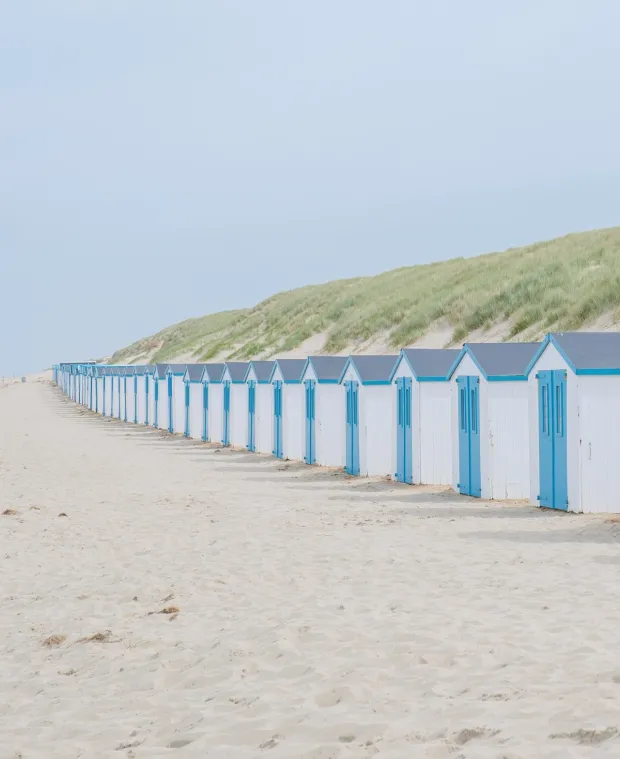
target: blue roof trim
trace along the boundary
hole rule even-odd
[[[457,356],[453,364],[448,373],[448,380],[450,380],[455,372],[463,357],[467,352],[466,346],[463,346],[460,352]]]
[[[399,357],[390,377],[390,382],[393,383],[396,374],[403,360],[406,362],[414,378],[419,382],[436,382],[449,381],[449,376],[438,376],[418,377],[406,353],[401,349]],[[452,372],[452,366],[449,371]]]
[[[416,378],[418,382],[445,382],[449,381],[448,377],[442,376],[438,376],[440,377],[426,377]]]
[[[326,379],[322,380],[317,380],[318,385],[319,384],[339,384],[339,380],[335,379]]]
[[[484,378],[490,382],[515,381],[527,381],[528,377],[525,375],[501,375],[497,376],[492,375]]]
[[[409,368],[415,377],[415,373],[408,359],[404,353],[402,348],[398,358],[390,376],[390,382],[393,382],[395,375],[400,367],[403,360],[405,360],[409,366]]]
[[[578,376],[588,376],[616,375],[620,375],[620,369],[613,368],[601,369],[589,369],[580,369],[575,372]]]
[[[392,384],[390,380],[369,380],[371,381],[361,382],[361,384],[365,386],[374,385],[390,385]]]
[[[343,382],[349,367],[351,364],[360,384],[361,380],[359,374],[351,356],[349,356],[346,362],[343,370],[339,380],[339,385]]]

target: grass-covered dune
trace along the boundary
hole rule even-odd
[[[486,332],[502,339],[532,339],[552,329],[575,330],[594,325],[597,320],[612,324],[620,304],[620,227],[575,234],[498,253],[402,268],[371,277],[363,277],[310,286],[274,295],[250,309],[223,312],[187,320],[118,351],[112,358],[113,362],[166,361],[179,357],[199,361],[215,357],[246,358],[279,354],[294,350],[314,336],[320,336],[320,349],[326,352],[337,352],[367,345],[380,340],[386,349],[411,345],[435,331],[442,345],[460,344],[470,335],[483,340]]]

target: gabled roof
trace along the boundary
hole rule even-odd
[[[276,359],[271,375],[270,381],[273,381],[274,374],[277,366],[279,369],[285,383],[299,383],[303,374],[304,368],[306,363],[306,359]]]
[[[225,368],[225,363],[207,363],[204,365],[203,380],[212,383],[221,383]]]
[[[205,364],[187,364],[186,369],[184,377],[185,381],[194,382],[201,382],[202,380]]]
[[[170,373],[174,375],[182,376],[185,372],[187,364],[180,364],[169,364],[167,368],[167,373]]]
[[[230,362],[225,362],[225,365],[231,380],[234,383],[244,383],[250,362],[232,361]]]
[[[123,374],[126,376],[134,376],[135,374],[135,367],[133,366],[126,366],[121,372],[121,374]]]
[[[338,383],[348,360],[346,356],[310,356],[307,360],[304,369],[304,375],[310,365],[319,383]]]
[[[246,381],[251,368],[253,369],[258,383],[269,383],[275,362],[274,360],[257,360],[249,362],[246,374]]]
[[[620,333],[614,332],[564,332],[564,333],[549,333],[536,355],[532,364],[536,361],[549,343],[553,344],[573,371],[578,375],[599,374],[620,374]]]
[[[145,365],[135,365],[134,370],[135,368],[135,374],[139,376],[141,376],[145,374],[147,370],[147,366]]]
[[[540,347],[541,343],[469,343],[465,345],[452,370],[451,377],[465,354],[469,354],[487,381],[515,380],[526,380],[529,372],[530,365],[534,359]]]
[[[349,367],[353,367],[360,381],[364,385],[381,384],[390,384],[392,373],[398,359],[398,355],[357,355],[355,356],[349,356],[341,375],[340,381],[342,381]]]
[[[457,349],[437,349],[415,348],[401,349],[400,357],[393,369],[392,380],[402,360],[406,361],[414,376],[419,381],[444,381],[449,378],[451,371],[461,352]]]
[[[159,379],[163,379],[166,375],[168,367],[168,364],[163,363],[159,363],[155,365],[154,375]]]

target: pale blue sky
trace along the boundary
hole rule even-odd
[[[0,263],[1,287],[0,374],[31,372],[59,360],[79,360],[103,355],[185,317],[253,304],[282,289],[421,262],[497,250],[569,232],[620,223],[620,4],[615,0],[467,0],[314,0],[310,4],[285,0],[0,0]]]

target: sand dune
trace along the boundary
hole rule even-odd
[[[620,755],[620,660],[617,654],[620,619],[620,523],[599,518],[549,513],[525,506],[490,504],[431,490],[363,480],[189,442],[147,429],[102,419],[71,404],[46,382],[7,385],[0,393],[0,513],[0,593],[0,758],[69,759],[80,757],[185,757],[298,759],[405,758],[529,759]]]

